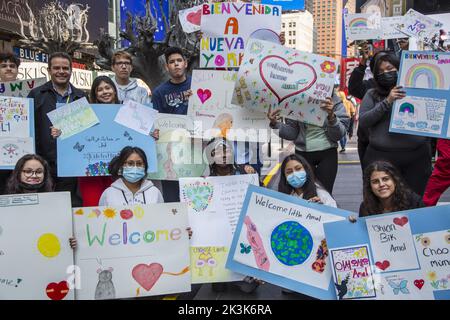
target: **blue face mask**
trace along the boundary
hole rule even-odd
[[[122,171],[122,175],[124,178],[126,180],[131,183],[133,183],[137,182],[143,178],[144,178],[145,174],[145,168],[141,167],[137,167],[135,166],[133,167],[123,167]]]
[[[302,170],[298,171],[296,171],[291,174],[288,176],[287,177],[287,182],[294,188],[299,188],[303,187],[307,180],[307,176],[306,171]]]

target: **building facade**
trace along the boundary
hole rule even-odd
[[[314,27],[313,16],[310,12],[306,11],[290,11],[292,12],[283,13],[282,18],[282,30],[285,34],[285,40],[286,38],[285,46],[298,50],[308,52],[313,52],[313,29]]]

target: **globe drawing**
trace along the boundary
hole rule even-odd
[[[302,225],[295,221],[287,221],[277,226],[273,231],[271,235],[271,248],[277,259],[284,265],[291,266],[299,265],[305,262],[310,255],[313,247],[313,240],[309,231]]]

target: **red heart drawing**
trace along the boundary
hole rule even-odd
[[[394,224],[396,224],[400,226],[403,226],[408,223],[408,218],[405,216],[404,216],[400,218],[394,218],[393,220]]]
[[[278,99],[279,103],[286,99],[290,97],[298,94],[307,90],[313,86],[317,79],[317,75],[316,72],[312,66],[306,63],[298,61],[290,63],[285,59],[279,56],[274,55],[270,55],[261,60],[259,67],[260,74],[264,83],[272,92]],[[263,67],[265,62],[271,59],[275,60],[272,65],[284,64],[286,66],[279,66],[285,68],[294,66],[298,68],[300,66],[302,70],[296,70],[298,71],[291,73],[296,75],[300,74],[304,74],[310,72],[313,77],[313,80],[309,82],[299,84],[298,81],[296,84],[299,89],[293,92],[284,95],[276,90],[284,90],[281,88],[274,88],[270,83],[270,77],[266,78]],[[272,73],[268,69],[266,72]],[[287,81],[282,81],[285,83]]]
[[[135,266],[132,271],[132,275],[138,284],[148,291],[153,287],[160,277],[162,275],[163,269],[162,265],[158,263],[152,263],[148,265],[144,264],[140,264]]]
[[[424,281],[423,279],[419,279],[414,281],[414,285],[420,290],[423,286],[424,285]]]
[[[376,267],[384,271],[386,269],[390,266],[390,262],[386,260],[382,261],[384,262],[377,262],[375,263]]]
[[[191,23],[195,25],[196,25],[200,26],[201,22],[201,9],[199,9],[199,10],[195,12],[191,12],[187,15],[186,20]]]
[[[54,282],[47,285],[46,289],[46,293],[48,297],[52,300],[61,300],[65,298],[69,291],[68,283],[66,281],[62,281],[58,283]]]
[[[212,95],[211,91],[208,89],[202,90],[204,89],[198,89],[197,92],[197,94],[199,98],[202,103],[202,104],[209,99]]]

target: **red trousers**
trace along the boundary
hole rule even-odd
[[[107,188],[111,186],[112,181],[111,177],[107,176],[100,176],[96,177],[82,177],[78,178],[79,188],[83,202],[83,207],[98,206],[100,198],[102,194]]]
[[[432,206],[436,205],[438,201],[441,196],[447,189],[450,185],[450,140],[446,139],[438,139],[437,145],[438,157],[436,162],[431,176],[428,181],[424,195],[423,201],[426,206]]]

